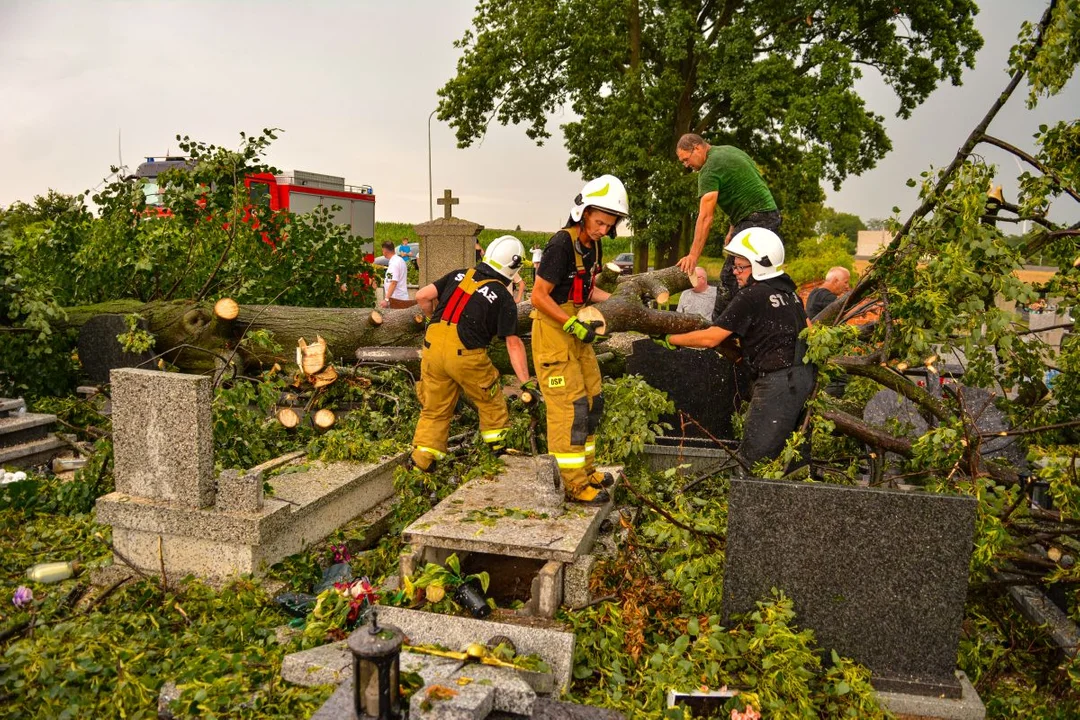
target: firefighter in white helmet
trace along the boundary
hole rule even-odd
[[[512,367],[523,388],[533,391],[532,398],[539,397],[535,382],[530,382],[526,352],[517,330],[518,320],[517,306],[507,287],[518,278],[525,250],[519,240],[507,234],[491,242],[484,259],[471,269],[455,270],[417,291],[416,299],[421,308],[431,319],[425,337],[417,394],[422,407],[414,438],[409,465],[428,472],[434,471],[437,461],[445,457],[450,423],[461,392],[477,407],[482,438],[496,454],[502,452],[509,419],[506,401],[500,388],[500,374],[487,356],[487,346],[496,335],[505,340]]]
[[[534,367],[547,404],[547,450],[557,459],[567,498],[577,502],[600,504],[611,500],[607,489],[613,482],[612,476],[595,470],[595,437],[603,410],[600,371],[592,346],[597,338],[596,328],[577,319],[577,311],[587,303],[608,298],[608,293],[594,286],[594,280],[602,266],[602,238],[612,232],[620,220],[629,214],[627,194],[622,182],[612,175],[603,175],[585,184],[575,200],[564,228],[553,236],[544,249],[532,293],[532,347]]]
[[[799,424],[815,382],[815,367],[804,362],[805,342],[798,336],[809,324],[794,283],[782,269],[785,257],[782,241],[773,231],[762,228],[749,228],[735,235],[725,249],[734,259],[733,269],[740,288],[712,327],[687,333],[669,335],[657,341],[668,349],[677,346],[700,348],[716,347],[730,336],[737,336],[754,381],[752,395],[744,426],[744,438],[737,451],[748,468],[759,460],[779,457],[789,435]],[[803,462],[810,458],[804,448]]]

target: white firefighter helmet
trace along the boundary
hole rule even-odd
[[[482,261],[497,271],[509,281],[514,278],[522,264],[525,251],[521,242],[513,236],[505,235],[497,238],[490,243]]]
[[[781,268],[785,259],[785,250],[781,240],[772,230],[754,227],[739,232],[724,249],[724,251],[744,258],[752,263],[752,278],[757,281],[767,280],[785,274]]]
[[[629,215],[628,197],[622,181],[610,174],[601,176],[586,183],[576,198],[570,212],[571,219],[576,223],[581,221],[585,208],[593,207],[604,211],[623,219]]]

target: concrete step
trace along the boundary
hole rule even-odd
[[[0,398],[0,418],[4,418],[17,413],[19,409],[25,407],[24,399],[20,398]]]
[[[0,449],[47,437],[51,426],[56,422],[56,415],[33,413],[23,413],[23,414],[0,418]]]
[[[68,449],[68,445],[57,437],[50,435],[45,437],[33,440],[16,445],[0,447],[0,466],[27,467],[32,467],[45,464],[62,452]]]

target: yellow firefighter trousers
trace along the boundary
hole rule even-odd
[[[565,332],[557,323],[535,309],[532,314],[532,348],[535,371],[546,403],[548,452],[556,458],[567,495],[573,498],[586,489],[595,470],[595,436],[603,409],[600,369],[592,346]],[[577,314],[573,304],[568,302],[561,307],[572,316]]]
[[[450,424],[461,391],[478,409],[481,435],[493,450],[500,450],[509,424],[507,404],[500,387],[500,375],[489,359],[485,348],[465,349],[459,338],[456,325],[440,322],[431,325],[427,331],[421,365],[421,378],[417,386],[417,395],[422,407],[419,420],[414,434],[412,460],[419,469],[427,470],[434,461],[445,457]]]

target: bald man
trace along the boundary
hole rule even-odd
[[[706,320],[711,322],[714,308],[716,302],[717,288],[709,285],[706,270],[699,266],[695,270],[694,283],[691,290],[682,292],[679,301],[676,311],[682,313],[695,313],[700,315]]]
[[[819,313],[840,296],[849,291],[850,287],[850,271],[843,267],[837,266],[832,268],[827,272],[825,280],[822,285],[812,291],[807,299],[806,308],[807,316],[812,320]]]

